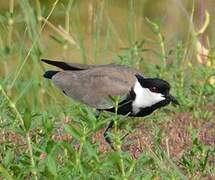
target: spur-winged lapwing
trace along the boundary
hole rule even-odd
[[[171,102],[178,105],[178,101],[170,94],[170,84],[164,80],[157,78],[150,78],[144,77],[142,73],[138,70],[120,65],[113,64],[101,65],[90,65],[71,63],[42,59],[43,62],[63,69],[63,71],[45,71],[44,77],[52,80],[57,87],[62,90],[65,95],[69,96],[78,101],[100,110],[104,110],[112,112],[115,112],[115,108],[110,103],[110,96],[122,96],[126,95],[126,98],[120,102],[117,112],[118,114],[127,115],[135,117],[142,117],[150,114],[157,109],[167,105]],[[107,133],[109,129],[111,129],[114,124],[112,120],[109,125],[104,134],[105,140],[113,147]]]

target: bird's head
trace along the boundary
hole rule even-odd
[[[144,77],[140,75],[136,75],[137,80],[135,83],[133,90],[135,94],[135,98],[133,102],[133,107],[134,113],[136,110],[136,114],[140,109],[141,108],[146,108],[154,106],[157,104],[158,104],[158,108],[162,106],[164,106],[170,103],[171,102],[174,104],[178,105],[179,104],[175,97],[170,94],[170,85],[167,81],[157,78],[144,78]]]

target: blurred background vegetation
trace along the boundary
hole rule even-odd
[[[0,149],[0,176],[10,179],[41,179],[45,178],[52,179],[72,178],[95,179],[187,179],[214,178],[215,166],[215,120],[214,116],[215,82],[215,37],[214,33],[215,21],[215,0],[209,0],[114,0],[43,0],[10,0],[6,1],[0,0]],[[139,118],[133,119],[123,128],[133,132],[123,142],[115,140],[120,146],[116,152],[112,152],[103,141],[102,133],[107,121],[113,117],[109,114],[105,114],[98,120],[95,116],[95,111],[64,96],[42,77],[44,70],[50,68],[41,63],[40,58],[94,64],[105,64],[113,62],[135,67],[142,70],[146,76],[163,78],[170,82],[173,92],[182,105],[176,108],[169,106],[146,118]],[[117,137],[122,134],[118,131],[114,133]],[[132,130],[133,126],[137,127]]]

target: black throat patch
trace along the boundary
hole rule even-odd
[[[170,102],[170,101],[166,99],[164,100],[163,100],[149,107],[141,108],[140,107],[140,111],[136,114],[131,115],[133,114],[130,115],[136,117],[141,117],[146,116],[150,114],[157,109],[158,109],[165,106],[169,104]]]

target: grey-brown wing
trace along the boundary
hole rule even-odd
[[[119,67],[104,67],[102,68],[95,68],[87,70],[81,71],[66,71],[60,72],[53,76],[53,80],[57,87],[64,91],[66,95],[70,96],[74,99],[84,103],[92,107],[99,109],[107,109],[111,107],[109,100],[109,96],[122,96],[129,93],[134,84],[136,80],[135,74],[140,73],[137,71],[132,69]]]

